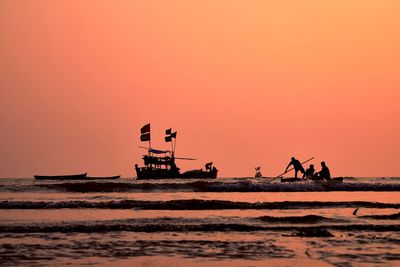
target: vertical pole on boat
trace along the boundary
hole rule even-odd
[[[175,139],[174,146],[173,150],[175,154],[176,144],[176,137],[172,139]]]
[[[150,157],[151,153],[150,151],[151,149],[151,138],[150,123],[149,123],[145,125],[140,129],[141,136],[140,134],[140,140],[143,142],[148,141],[149,143],[148,153]]]
[[[149,132],[150,135],[149,142],[149,146],[148,153],[149,151],[149,156],[151,156],[151,134]]]

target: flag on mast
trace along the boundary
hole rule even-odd
[[[150,123],[149,123],[145,125],[140,129],[141,133],[140,139],[142,142],[149,141],[151,140],[150,131]]]
[[[150,123],[149,123],[145,125],[141,128],[141,134],[149,133],[150,131]]]
[[[176,139],[177,132],[176,131],[174,132],[173,133],[171,127],[169,130],[168,128],[165,132],[166,136],[165,137],[165,142],[172,142],[172,138],[175,138]]]
[[[150,133],[144,133],[146,134],[141,134],[140,139],[142,142],[149,141],[151,140]]]

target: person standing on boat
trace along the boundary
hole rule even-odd
[[[303,176],[303,179],[312,178],[314,176],[315,168],[314,170],[314,165],[312,164],[310,164],[309,168],[306,170]]]
[[[286,173],[291,165],[293,166],[295,173],[295,178],[297,178],[297,173],[300,171],[303,175],[305,172],[305,171],[302,165],[299,160],[295,159],[295,157],[292,157],[291,160],[285,170],[285,174]]]
[[[321,171],[320,171],[316,173],[317,177],[321,178],[319,179],[324,179],[328,180],[332,178],[331,177],[329,169],[326,165],[326,164],[323,160],[321,163]]]
[[[173,153],[170,159],[169,158],[169,163],[171,170],[175,171],[179,171],[180,169],[176,166],[175,162],[175,158]]]
[[[212,166],[213,162],[208,162],[210,163],[206,163],[205,166],[206,171],[211,172],[212,168]]]

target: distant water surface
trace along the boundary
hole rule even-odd
[[[179,264],[187,266],[219,266],[226,263],[235,266],[280,266],[284,265],[353,266],[400,266],[400,178],[357,178],[347,177],[343,184],[326,184],[307,182],[294,184],[268,183],[268,179],[240,178],[228,178],[204,181],[188,180],[138,181],[126,178],[112,181],[37,181],[25,178],[0,179],[0,266],[53,266],[70,264],[76,266],[91,264],[107,266],[175,266]],[[357,214],[353,215],[354,209],[358,209]]]

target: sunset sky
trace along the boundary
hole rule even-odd
[[[220,170],[220,177],[254,176],[254,166],[261,166],[264,176],[280,175],[293,155],[302,160],[315,156],[316,170],[320,169],[319,162],[325,159],[333,176],[400,176],[400,1],[297,0],[249,1],[219,0],[183,1],[127,1],[0,0],[0,119],[1,127],[0,150],[0,177],[30,177],[34,174],[61,174],[85,172],[95,176],[120,174],[129,177],[135,176],[133,165],[141,162],[142,153],[139,130],[145,123],[151,122],[153,148],[168,149],[170,145],[163,140],[164,130],[171,127],[178,131],[177,155],[198,158],[192,162],[179,162],[180,169],[203,168],[206,161],[212,161]]]

